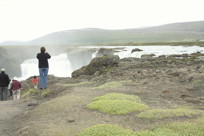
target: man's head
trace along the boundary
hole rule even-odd
[[[40,49],[41,53],[45,53],[46,50],[45,47],[41,47]]]

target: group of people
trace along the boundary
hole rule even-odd
[[[20,94],[21,84],[17,79],[15,76],[11,81],[9,78],[8,73],[7,75],[4,68],[1,69],[0,78],[0,100],[2,101],[6,101],[8,96],[8,89],[10,92],[10,96],[13,96],[13,99],[16,100],[20,99]],[[47,83],[48,77],[47,77],[49,69],[49,65],[48,60],[49,59],[52,57],[46,51],[45,47],[41,47],[40,49],[40,53],[37,54],[37,58],[39,63],[38,63],[40,79],[39,82],[39,86],[41,90],[47,88]],[[35,76],[32,78],[32,82],[34,86],[34,89],[37,89],[38,87],[38,80],[37,76]]]
[[[21,84],[18,80],[17,82],[17,78],[15,76],[10,82],[9,76],[5,73],[5,69],[3,68],[1,69],[0,78],[0,93],[1,101],[6,101],[8,96],[8,90],[10,90],[10,96],[13,96],[14,101],[15,100],[20,99],[20,92]]]

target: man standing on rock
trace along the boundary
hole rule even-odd
[[[47,77],[49,68],[48,59],[52,58],[51,57],[49,54],[48,52],[47,54],[45,47],[41,47],[40,49],[40,53],[37,54],[37,58],[39,61],[39,65],[37,66],[39,66],[40,82],[40,89],[46,89],[47,87]]]
[[[0,78],[0,96],[1,94],[0,98],[1,96],[1,101],[6,101],[7,100],[8,90],[8,86],[10,82],[9,76],[5,73],[5,69],[3,68],[1,69]]]

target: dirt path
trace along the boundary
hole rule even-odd
[[[32,102],[31,101],[21,100],[15,100],[17,101],[11,100],[7,100],[9,101],[0,101],[0,136],[9,136],[14,132],[16,131],[17,126],[18,122],[16,122],[16,117],[22,113],[29,109],[28,104]]]

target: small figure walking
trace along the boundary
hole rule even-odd
[[[19,81],[18,82],[16,77],[15,76],[12,82],[11,87],[13,91],[13,99],[16,100],[20,99],[20,93],[21,85]]]
[[[37,90],[38,84],[38,78],[34,75],[33,79],[32,77],[32,82],[35,90],[36,88]]]
[[[7,100],[8,90],[8,86],[10,81],[9,76],[5,73],[5,69],[3,68],[1,69],[0,78],[0,95],[1,99],[0,97],[1,101],[6,101]]]

